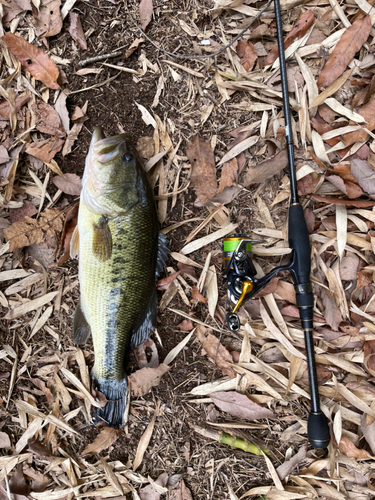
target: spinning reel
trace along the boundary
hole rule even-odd
[[[255,278],[257,272],[253,263],[252,245],[262,242],[257,240],[251,240],[244,234],[234,233],[223,240],[223,261],[224,283],[227,282],[227,292],[228,300],[233,309],[226,316],[226,320],[230,330],[235,332],[240,330],[240,321],[237,312],[243,302],[250,299],[258,294],[278,272],[291,269],[293,265],[293,261],[285,266],[278,266],[262,278]]]

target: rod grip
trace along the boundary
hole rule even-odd
[[[310,413],[308,421],[308,436],[310,444],[315,448],[322,449],[327,448],[330,442],[330,432],[327,420],[323,413],[316,414]]]
[[[289,245],[294,251],[295,264],[294,264],[293,268],[297,282],[296,284],[309,283],[311,266],[310,255],[310,244],[308,231],[302,207],[300,204],[295,204],[290,206],[289,211],[289,227],[288,231],[289,235]]]

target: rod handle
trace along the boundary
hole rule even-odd
[[[330,432],[327,420],[324,414],[322,412],[318,414],[310,413],[308,420],[308,429],[307,433],[310,444],[315,448],[319,449],[323,449],[327,448],[330,442]]]
[[[299,203],[289,206],[289,226],[288,231],[290,249],[291,247],[294,251],[294,256],[295,262],[293,268],[296,279],[296,284],[308,283],[310,279],[311,262],[310,251],[310,244],[308,231],[302,207]]]

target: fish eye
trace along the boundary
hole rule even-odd
[[[124,161],[127,162],[131,162],[133,159],[133,155],[129,153],[125,153],[123,157]]]

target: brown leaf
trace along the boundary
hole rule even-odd
[[[141,25],[142,30],[146,30],[145,29],[151,21],[153,12],[153,1],[151,0],[141,0],[140,4],[139,5],[139,9]]]
[[[319,88],[323,87],[327,87],[341,76],[346,69],[348,65],[355,55],[366,41],[370,33],[372,26],[370,17],[367,16],[361,19],[357,19],[344,33],[331,54],[319,76],[317,84]]]
[[[361,428],[363,435],[365,438],[373,454],[375,455],[375,421],[370,424],[371,425],[366,425],[366,414],[361,415]]]
[[[345,257],[341,260],[339,269],[340,275],[341,280],[345,281],[349,281],[354,280],[357,278],[357,272],[359,261],[358,257],[352,254],[352,256],[350,257]]]
[[[305,458],[306,458],[307,446],[304,444],[296,454],[290,459],[286,461],[276,469],[277,474],[282,482]]]
[[[140,489],[139,494],[140,499],[143,500],[160,500],[160,498],[161,494],[156,490],[152,484],[150,484]],[[158,485],[164,487],[167,485],[168,479],[168,474],[164,472],[159,476],[155,482]]]
[[[237,54],[240,58],[241,63],[245,70],[245,71],[250,72],[254,65],[257,58],[257,55],[252,44],[245,40],[239,40],[236,49]]]
[[[186,145],[186,153],[191,164],[192,164],[191,181],[191,186],[194,187],[197,196],[202,203],[205,203],[215,196],[217,189],[216,170],[214,156],[213,152],[209,143],[205,142],[197,135]]]
[[[338,327],[342,320],[341,314],[334,301],[330,298],[325,290],[322,290],[321,295],[322,300],[324,308],[324,317],[327,323],[333,330],[337,331]]]
[[[190,491],[186,486],[182,478],[180,480],[177,487],[173,489],[170,489],[168,500],[194,500]]]
[[[121,434],[121,431],[116,429],[105,426],[98,435],[93,442],[86,447],[82,453],[82,456],[93,455],[98,454],[102,451],[106,449],[114,443],[118,439]]]
[[[52,180],[55,185],[62,191],[67,194],[75,196],[79,196],[81,192],[82,188],[82,183],[81,179],[77,174],[68,173],[63,176],[55,176]]]
[[[31,382],[43,392],[49,404],[51,404],[54,402],[54,398],[50,390],[42,380],[35,378],[30,378]]]
[[[10,251],[12,251],[16,248],[21,248],[44,241],[46,237],[55,237],[56,233],[60,233],[62,229],[62,211],[55,209],[50,209],[43,212],[38,220],[33,219],[29,217],[25,217],[22,221],[13,224],[3,230],[4,237],[10,244]]]
[[[371,195],[375,195],[375,172],[367,162],[361,159],[353,158],[350,166],[352,174],[358,183],[365,192]]]
[[[36,439],[30,439],[27,445],[27,451],[30,452],[39,457],[49,457],[53,456],[51,452],[48,447]]]
[[[128,377],[128,381],[129,385],[131,391],[134,396],[142,396],[148,393],[151,388],[159,385],[160,379],[170,368],[169,366],[162,363],[156,368],[143,368],[133,373]]]
[[[373,458],[367,451],[360,449],[359,449],[352,443],[348,437],[344,436],[342,436],[340,441],[339,448],[340,452],[344,454],[348,457],[350,458],[354,458],[364,460]]]
[[[199,340],[203,348],[206,352],[209,357],[216,363],[216,365],[222,372],[231,377],[235,377],[236,375],[233,369],[230,365],[234,361],[231,355],[228,351],[220,342],[215,336],[211,334],[209,330],[199,324],[195,331],[195,334]]]
[[[221,176],[218,189],[217,190],[217,194],[219,194],[223,191],[225,187],[230,187],[237,182],[238,174],[238,167],[237,160],[238,159],[234,158],[229,161],[224,163],[222,167]]]
[[[8,101],[7,101],[0,103],[0,115],[6,119],[9,120],[12,112],[10,105]],[[30,97],[29,95],[24,95],[26,96],[21,96],[17,97],[15,101],[16,106],[16,112],[17,112],[29,101]]]
[[[207,299],[200,293],[198,287],[195,285],[194,284],[192,291],[192,296],[191,296],[193,300],[197,300],[197,302],[204,303],[204,304],[207,303]]]
[[[357,208],[364,208],[371,207],[375,205],[375,201],[363,200],[352,200],[340,198],[332,197],[325,197],[313,194],[312,197],[317,201],[329,204],[339,204],[349,206],[353,206]]]
[[[366,368],[370,374],[374,377],[375,377],[375,343],[374,339],[369,341],[365,341],[363,348],[364,348],[364,363]]]
[[[51,135],[59,137],[65,137],[66,133],[61,123],[60,117],[54,108],[50,105],[39,99],[32,107],[35,114],[36,120],[36,128],[41,132]]]
[[[352,182],[343,180],[342,178],[337,175],[332,175],[327,177],[326,177],[333,185],[339,189],[351,199],[355,199],[365,194],[360,187]]]
[[[42,0],[38,10],[38,14],[36,22],[36,32],[37,36],[51,37],[59,34],[62,28],[62,19],[60,11],[61,0]]]
[[[272,177],[286,167],[287,167],[288,163],[287,153],[286,150],[280,150],[276,155],[271,158],[264,161],[255,166],[251,166],[245,174],[243,184],[246,187],[254,183],[261,183],[266,180]]]
[[[157,281],[156,284],[157,290],[167,290],[172,282],[175,280],[180,273],[180,271],[173,273],[165,278],[163,278]]]
[[[7,0],[7,5],[3,3],[4,16],[2,21],[8,23],[18,16],[18,15],[27,11],[32,11],[32,6],[30,0]]]
[[[78,221],[79,202],[77,202],[72,206],[67,211],[61,238],[60,246],[57,252],[58,256],[61,252],[64,248],[64,253],[59,259],[56,266],[60,266],[69,259],[70,255],[70,244],[72,236]]]
[[[69,28],[69,32],[71,36],[81,49],[87,50],[87,44],[84,32],[83,31],[79,15],[77,13],[70,11],[69,14],[70,25]]]
[[[302,38],[315,21],[315,17],[313,11],[308,10],[301,14],[295,25],[292,29],[284,39],[284,51],[297,39]],[[278,46],[276,45],[267,56],[266,63],[267,65],[272,64],[278,57]]]
[[[214,402],[217,407],[233,416],[243,420],[251,421],[264,418],[275,418],[275,414],[270,410],[261,406],[250,400],[247,396],[233,391],[228,392],[216,392],[209,395],[210,399]]]
[[[157,348],[153,340],[150,338],[138,346],[133,351],[137,361],[139,367],[142,368],[147,367],[151,368],[155,368],[159,366],[159,358]],[[150,354],[150,350],[152,355],[148,357],[146,353],[146,348]]]
[[[14,209],[10,209],[9,212],[9,218],[12,224],[13,223],[23,220],[26,217],[31,217],[37,213],[38,211],[34,205],[30,202],[27,200],[25,200],[22,207]]]
[[[193,322],[190,320],[186,319],[176,326],[181,330],[179,331],[191,331],[194,327]]]
[[[351,173],[350,168],[350,164],[336,164],[332,167],[334,168],[334,172],[344,180],[354,183],[357,182]]]
[[[9,488],[11,493],[17,495],[26,495],[28,494],[30,489],[29,488],[28,484],[26,482],[23,472],[23,468],[22,464],[18,464],[13,475],[9,480]]]
[[[31,155],[41,160],[45,163],[50,163],[53,158],[62,148],[64,141],[56,137],[49,139],[27,144],[26,148],[26,152]]]
[[[11,442],[9,436],[4,432],[0,432],[0,449],[6,448],[10,448],[11,446]]]
[[[59,75],[59,71],[56,65],[49,56],[40,49],[34,46],[22,38],[9,32],[1,38],[3,42],[8,49],[20,62],[34,78],[43,82],[48,87],[52,89],[60,89],[59,85],[57,81]]]
[[[129,58],[138,47],[139,45],[145,41],[145,39],[143,38],[137,38],[130,46],[126,51],[125,54],[125,58]],[[150,157],[154,155],[152,153],[152,155]]]

